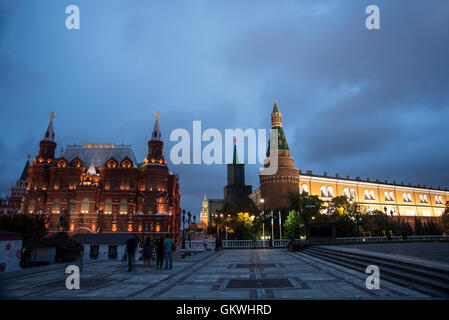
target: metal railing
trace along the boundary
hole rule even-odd
[[[185,241],[185,249],[182,250],[189,251],[205,251],[206,247],[203,240],[192,240],[190,241]],[[215,247],[215,241],[211,240],[208,240],[207,245],[207,249],[214,249]]]
[[[449,235],[415,235],[404,238],[401,236],[393,236],[389,238],[385,236],[361,237],[348,237],[336,238],[337,244],[366,243],[378,243],[394,241],[396,242],[419,241],[449,241]],[[273,246],[270,240],[222,240],[221,245],[223,249],[235,249],[268,248],[272,247],[275,248],[286,248],[289,241],[289,239],[277,239],[273,241]],[[190,241],[185,241],[185,251],[205,251],[204,241],[200,240],[194,240]],[[209,240],[207,245],[207,249],[215,249],[215,241]],[[305,240],[295,239],[293,243],[299,244]]]
[[[363,237],[350,237],[336,238],[337,244],[360,243],[374,243],[394,241],[449,241],[449,235],[412,235],[407,237],[397,236],[393,236],[389,238],[385,236]]]

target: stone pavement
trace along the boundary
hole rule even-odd
[[[261,249],[255,250],[244,249],[204,252],[175,261],[172,270],[157,270],[144,268],[142,263],[137,264],[136,271],[128,272],[126,264],[119,261],[100,261],[84,265],[81,275],[81,287],[78,291],[65,289],[65,265],[54,265],[37,269],[33,272],[29,269],[7,275],[3,274],[0,278],[0,298],[5,299],[180,299],[362,299],[428,299],[427,295],[381,280],[381,288],[377,290],[366,290],[365,285],[366,274],[347,269],[301,253],[289,253],[284,249]]]

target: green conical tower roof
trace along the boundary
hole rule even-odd
[[[273,129],[277,129],[278,131],[278,150],[284,150],[289,151],[289,149],[287,141],[282,127],[278,126],[271,128]],[[268,143],[268,147],[267,152],[270,152],[270,147],[272,143],[271,143],[269,139]]]
[[[279,151],[284,150],[289,151],[289,149],[287,141],[282,127],[281,114],[278,107],[276,100],[274,100],[274,104],[272,114],[272,130],[277,129],[278,133],[278,149]],[[267,152],[270,152],[270,148],[272,144],[269,139],[268,144]],[[279,115],[274,115],[275,113],[279,113]]]
[[[238,159],[236,147],[236,143],[234,144],[233,157],[233,164],[237,164],[238,163]],[[236,142],[236,140],[233,141]]]

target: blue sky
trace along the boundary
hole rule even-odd
[[[447,121],[449,114],[449,4],[447,0],[416,1],[403,0],[389,1],[331,1],[241,1],[57,0],[0,0],[0,193],[7,193],[20,174],[28,153],[35,155],[49,120],[48,112],[56,112],[55,131],[58,148],[74,143],[107,142],[131,144],[138,160],[143,160],[153,125],[155,110],[161,111],[160,124],[167,154],[174,143],[169,141],[170,132],[177,127],[192,130],[192,121],[201,120],[204,128],[268,128],[271,109],[275,98],[282,113],[286,135],[297,168],[322,173],[376,178],[439,186],[449,186],[449,157]],[[204,190],[210,198],[221,198],[226,180],[226,166],[178,165],[169,164],[172,171],[181,175],[182,206],[198,215]],[[381,12],[381,30],[370,31],[365,28],[365,8],[371,4],[379,5]],[[65,29],[65,8],[72,4],[78,5],[81,13],[81,30],[69,31]],[[258,186],[258,165],[246,165],[247,183]]]

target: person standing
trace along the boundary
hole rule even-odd
[[[159,269],[161,270],[162,268],[164,256],[164,241],[162,237],[160,237],[160,238],[156,240],[156,252],[157,264],[157,268],[155,269]]]
[[[165,260],[165,269],[172,269],[172,261],[173,245],[174,247],[173,241],[167,233],[166,238],[164,241]]]
[[[153,253],[153,243],[151,238],[149,237],[147,237],[144,244],[143,249],[143,255],[144,263],[144,267],[150,267],[152,255]]]
[[[129,238],[126,243],[126,249],[128,261],[128,272],[131,272],[134,259],[135,251],[138,245],[137,239],[133,236],[134,237]]]

